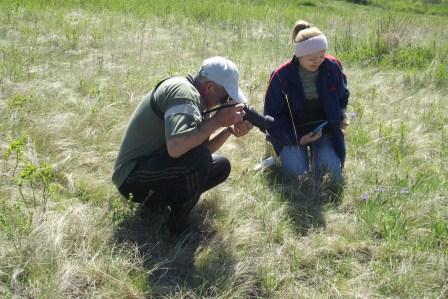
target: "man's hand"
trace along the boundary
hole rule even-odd
[[[244,104],[238,104],[235,106],[228,107],[220,110],[211,118],[216,120],[219,127],[229,127],[243,120],[245,113],[243,109],[244,108]]]
[[[249,122],[245,120],[244,120],[234,124],[233,126],[229,126],[228,129],[234,136],[239,137],[246,135],[249,131],[250,130],[252,129],[253,125]]]

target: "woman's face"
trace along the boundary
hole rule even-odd
[[[322,63],[324,61],[325,49],[321,51],[317,52],[303,56],[298,58],[299,60],[300,65],[305,69],[312,72],[317,71],[319,67]]]

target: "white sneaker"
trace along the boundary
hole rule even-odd
[[[255,172],[262,171],[276,164],[276,158],[272,156],[269,157],[261,161],[259,164],[255,165],[253,169]]]

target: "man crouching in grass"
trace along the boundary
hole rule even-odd
[[[169,211],[168,224],[171,233],[177,235],[188,228],[188,215],[199,199],[201,194],[226,180],[229,175],[231,167],[228,159],[222,156],[212,154],[222,146],[232,133],[236,137],[243,136],[252,128],[251,124],[243,119],[245,113],[243,109],[246,98],[238,85],[239,73],[234,63],[222,57],[213,57],[205,60],[196,76],[174,77],[162,81],[144,97],[132,115],[120,147],[112,178],[120,193],[127,198],[143,204],[144,208],[156,213]],[[237,101],[237,105],[222,109],[211,117],[205,118],[203,112],[216,106]]]

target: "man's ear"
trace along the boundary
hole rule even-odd
[[[209,81],[210,82],[206,82],[206,89],[207,95],[213,94],[216,93],[216,88],[215,84]]]
[[[210,86],[209,82],[204,82],[206,83],[203,83],[201,87],[200,92],[202,96],[207,96],[210,92]]]

